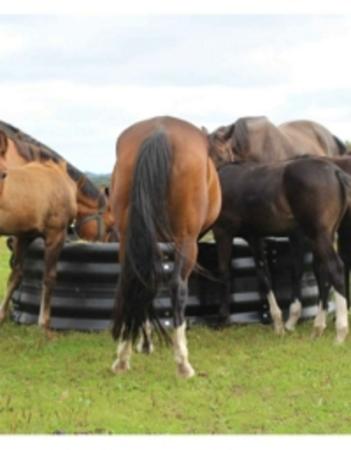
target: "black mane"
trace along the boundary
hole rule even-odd
[[[0,130],[4,132],[15,144],[19,154],[27,161],[37,160],[42,161],[46,161],[51,160],[55,162],[63,161],[67,161],[67,171],[72,180],[76,182],[80,181],[79,186],[80,192],[90,198],[97,199],[101,197],[101,193],[91,180],[78,169],[66,160],[59,154],[44,144],[15,127],[3,121],[0,121]]]

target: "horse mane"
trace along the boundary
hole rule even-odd
[[[90,198],[100,200],[104,197],[96,186],[88,177],[51,148],[30,136],[19,129],[3,121],[0,121],[0,130],[4,132],[14,143],[20,156],[27,161],[34,161],[36,160],[40,162],[52,161],[58,163],[61,161],[66,161],[67,165],[67,172],[73,181],[77,183],[78,190],[83,194]]]

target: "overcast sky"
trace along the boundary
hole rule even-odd
[[[301,15],[269,16],[242,15],[204,16],[116,16],[112,17],[32,16],[0,16],[0,119],[15,125],[53,148],[82,170],[98,172],[111,172],[115,159],[115,140],[123,129],[136,121],[157,115],[167,114],[180,117],[211,130],[221,125],[232,123],[239,117],[247,115],[266,115],[276,124],[289,120],[306,118],[320,122],[343,140],[351,138],[351,16],[305,16]]]

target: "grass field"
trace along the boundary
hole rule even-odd
[[[150,356],[135,354],[132,360],[132,369],[127,375],[115,376],[109,370],[114,357],[115,347],[108,332],[98,333],[81,333],[77,332],[55,333],[53,339],[48,341],[36,326],[17,326],[9,321],[0,327],[0,433],[177,433],[222,433],[226,434],[247,433],[304,433],[350,433],[351,377],[351,347],[349,338],[343,346],[334,345],[334,325],[330,318],[326,335],[315,341],[310,340],[311,322],[302,323],[294,334],[279,338],[274,335],[270,327],[261,325],[236,326],[219,331],[198,327],[193,328],[188,332],[191,361],[198,374],[195,378],[185,381],[175,377],[175,367],[170,349],[157,346],[154,354]],[[6,250],[2,247],[0,282],[3,291],[8,268]]]

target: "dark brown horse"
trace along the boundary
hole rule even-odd
[[[66,167],[66,172],[75,183],[77,187],[77,199],[78,207],[75,226],[78,235],[83,239],[94,241],[96,240],[103,241],[110,232],[113,224],[113,220],[111,215],[107,209],[107,201],[104,195],[83,173],[67,162]],[[44,162],[50,160],[56,162],[65,161],[58,153],[18,129],[4,122],[0,121],[0,169],[5,170],[9,168],[19,167],[32,161]]]
[[[211,148],[215,149],[214,158],[219,166],[223,161],[246,160],[261,162],[268,162],[287,159],[300,154],[327,155],[332,156],[346,153],[346,147],[338,138],[333,135],[323,126],[315,122],[304,120],[293,121],[284,123],[277,127],[265,117],[261,117],[246,117],[240,118],[231,125],[221,127],[208,135],[211,144]]]
[[[350,283],[349,278],[351,266],[351,209],[348,207],[339,226],[337,239],[338,243],[338,252],[344,264],[345,284],[345,289],[348,306],[350,306]],[[321,157],[321,160],[330,162],[339,167],[342,171],[351,176],[351,155],[342,155],[344,156],[328,157]],[[291,307],[293,313],[288,320],[288,329],[290,329],[290,323],[294,326],[300,316],[301,310],[301,295],[296,295],[294,302]],[[300,241],[294,246],[295,252],[293,255],[293,263],[295,267],[302,267],[302,259],[304,242]],[[301,270],[297,272],[297,278],[296,280],[297,286],[296,290],[301,294],[300,290],[301,286],[302,271]],[[318,314],[321,316],[320,322],[326,325],[326,312],[320,309]],[[311,155],[304,155],[303,158],[309,158]],[[303,248],[298,248],[300,244]]]
[[[43,284],[39,320],[39,325],[48,329],[50,322],[50,300],[56,277],[58,258],[64,243],[68,226],[76,216],[77,208],[76,196],[77,192],[76,185],[67,174],[66,164],[48,161],[44,163],[32,162],[17,168],[13,168],[1,173],[0,190],[0,235],[11,235],[16,236],[14,254],[15,255],[12,272],[9,279],[7,292],[0,308],[0,322],[5,319],[12,294],[20,283],[22,277],[23,255],[28,245],[34,238],[39,236],[43,237],[45,243]]]
[[[257,241],[268,235],[279,235],[300,236],[301,232],[311,241],[314,258],[314,269],[320,293],[321,305],[320,311],[325,311],[331,286],[335,289],[337,342],[343,342],[348,332],[348,322],[343,273],[343,264],[333,247],[335,234],[347,210],[351,204],[351,178],[333,164],[320,158],[310,157],[268,164],[245,162],[225,165],[218,171],[222,190],[222,209],[213,229],[218,248],[219,268],[224,286],[222,316],[229,313],[229,266],[233,237],[241,236],[252,243],[259,279],[266,292],[275,329],[279,333],[283,332],[282,316],[272,290],[271,284],[261,252],[257,250]],[[314,325],[316,334],[321,334],[325,327],[325,316],[321,312],[316,318]]]
[[[174,269],[170,288],[173,307],[174,328],[174,350],[178,373],[185,378],[193,376],[194,371],[188,360],[184,312],[187,300],[188,278],[196,262],[198,237],[212,225],[220,210],[221,198],[217,173],[214,164],[209,157],[206,137],[199,129],[187,122],[171,117],[158,117],[135,124],[126,130],[118,137],[116,152],[117,161],[112,175],[111,192],[111,206],[118,229],[120,241],[120,256],[122,264],[122,270],[117,291],[113,330],[113,337],[120,340],[117,351],[117,359],[111,368],[116,373],[128,370],[133,344],[143,330],[146,334],[148,318],[158,327],[160,327],[153,308],[153,300],[156,294],[161,272],[161,255],[157,245],[158,241],[174,242],[176,248]]]

